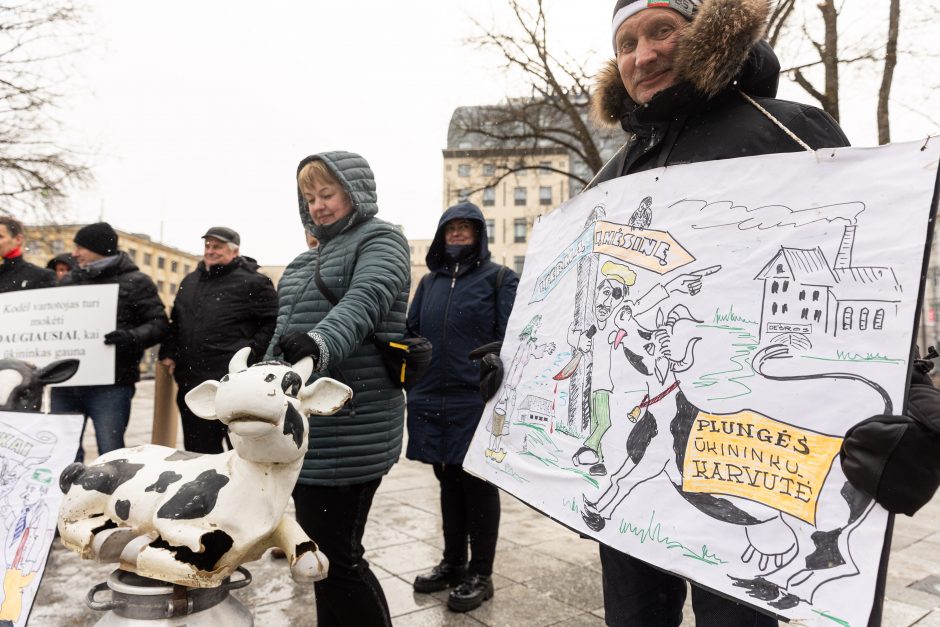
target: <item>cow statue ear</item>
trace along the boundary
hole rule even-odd
[[[189,392],[185,396],[185,401],[187,405],[193,413],[201,418],[209,420],[217,419],[215,411],[215,399],[219,384],[218,382],[209,380],[204,382]]]
[[[301,412],[305,415],[333,415],[353,396],[351,388],[331,378],[323,377],[302,388],[298,397],[301,404]]]

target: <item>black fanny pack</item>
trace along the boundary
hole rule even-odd
[[[368,339],[373,343],[382,359],[391,380],[398,388],[410,387],[420,379],[430,365],[432,349],[432,343],[426,338],[422,336],[384,341],[372,334]],[[315,280],[317,288],[326,299],[335,307],[340,301],[324,283],[319,271],[320,259],[318,254],[315,269]]]

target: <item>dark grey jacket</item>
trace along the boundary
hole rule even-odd
[[[369,335],[375,332],[380,339],[401,338],[404,334],[410,275],[409,247],[401,229],[375,217],[377,210],[374,176],[365,159],[351,152],[327,152],[308,157],[299,164],[298,171],[311,160],[321,160],[341,182],[354,207],[351,221],[339,234],[331,236],[326,229],[313,225],[306,204],[298,189],[300,218],[305,228],[319,239],[319,247],[302,253],[289,264],[278,285],[279,311],[275,332],[268,350],[269,358],[280,336],[295,331],[310,333],[322,350],[316,376],[330,376],[352,387],[354,398],[335,416],[311,416],[309,446],[298,483],[306,485],[338,485],[362,483],[383,476],[398,459],[401,451],[405,405],[402,391],[394,386]],[[314,277],[318,259],[322,280],[340,302],[334,308],[318,289]]]

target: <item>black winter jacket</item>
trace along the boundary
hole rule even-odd
[[[228,372],[228,363],[235,352],[247,346],[251,348],[254,360],[263,356],[274,331],[277,315],[277,295],[270,279],[258,272],[258,265],[252,258],[236,257],[230,264],[206,268],[204,262],[199,262],[197,269],[184,278],[178,290],[172,310],[169,334],[161,345],[160,359],[169,358],[176,362],[175,379],[182,385],[195,385],[209,379],[218,380]]]
[[[169,326],[164,307],[153,281],[136,266],[124,252],[119,252],[116,262],[103,268],[76,269],[64,278],[60,285],[65,286],[115,284],[119,285],[116,330],[129,330],[136,339],[132,344],[117,345],[115,361],[115,385],[129,385],[139,381],[139,364],[145,349],[162,341],[168,331]]]
[[[30,289],[52,287],[56,284],[54,272],[39,267],[26,261],[22,256],[0,259],[0,293]]]
[[[483,214],[474,204],[462,203],[448,209],[442,216],[426,259],[430,272],[420,282],[408,312],[408,330],[411,335],[428,337],[433,346],[430,367],[424,376],[408,391],[407,423],[409,435],[406,457],[431,463],[461,464],[484,407],[479,391],[479,361],[469,359],[470,350],[487,343],[503,339],[518,285],[518,277],[513,271],[491,261]],[[444,224],[459,217],[476,223],[477,250],[459,265],[448,258],[445,251]],[[497,283],[501,269],[503,274],[499,290]]]

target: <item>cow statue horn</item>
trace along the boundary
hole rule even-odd
[[[59,484],[64,494],[57,525],[64,545],[85,558],[108,562],[119,561],[122,569],[147,577],[190,587],[217,587],[242,564],[259,558],[268,548],[279,547],[287,554],[291,575],[297,582],[314,582],[327,577],[328,560],[292,517],[284,514],[308,448],[309,420],[338,411],[353,395],[349,387],[325,376],[305,386],[314,365],[308,357],[293,366],[271,360],[247,366],[250,348],[243,348],[230,360],[229,371],[220,381],[206,381],[186,394],[186,402],[196,415],[227,424],[233,449],[216,455],[202,455],[151,444],[111,451],[88,464],[73,463],[61,473]]]

